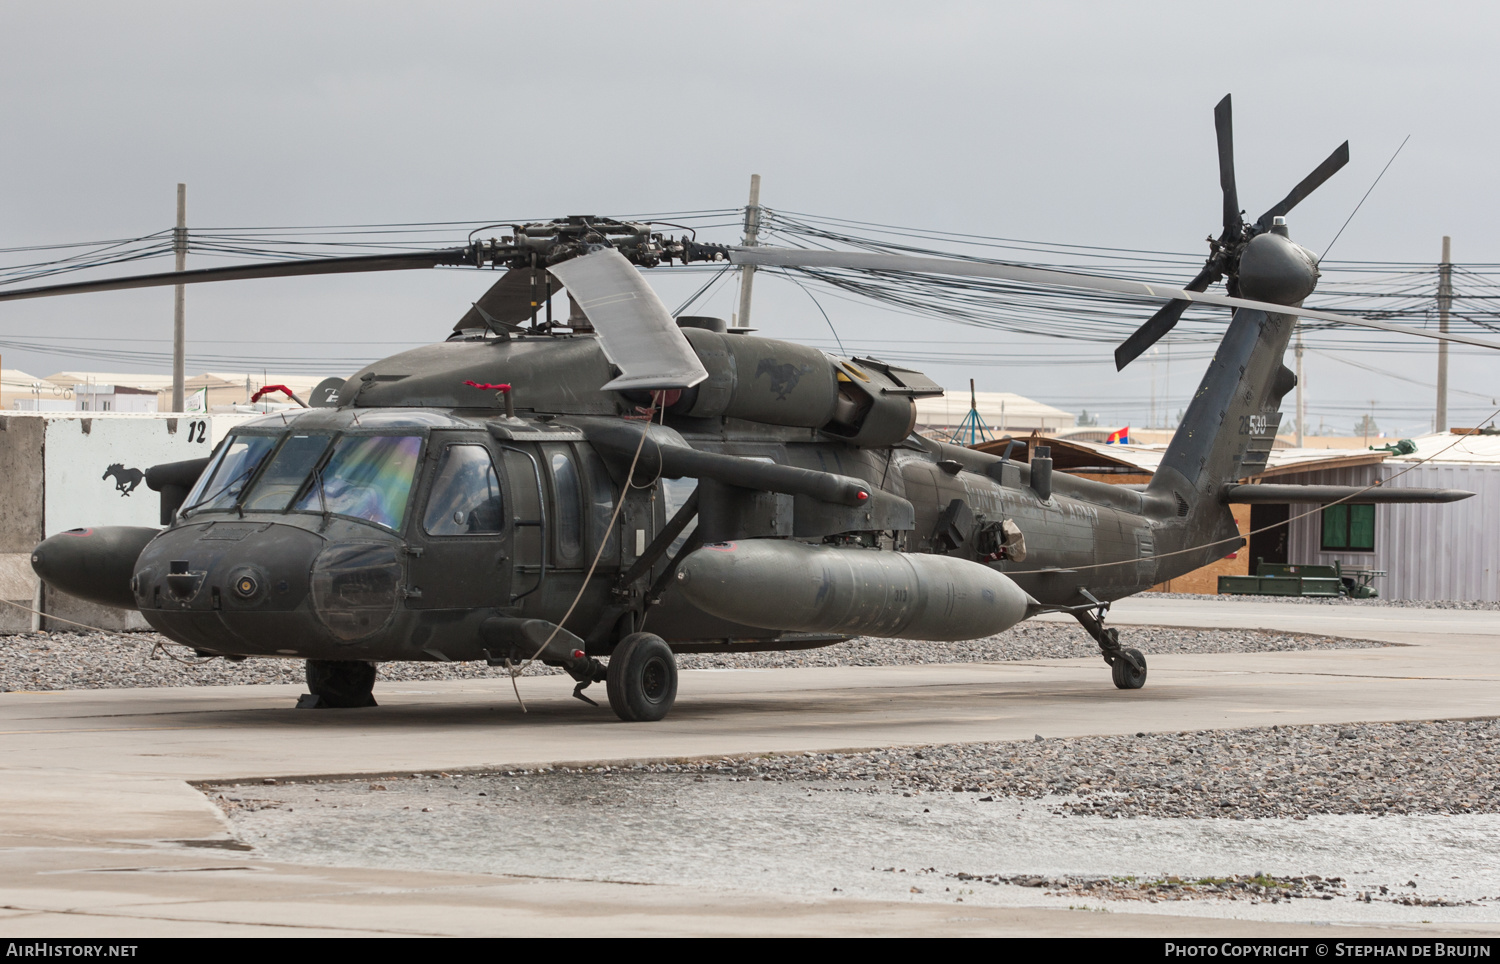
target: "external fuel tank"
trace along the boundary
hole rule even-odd
[[[1035,602],[1005,574],[981,564],[947,556],[813,545],[781,539],[756,539],[705,546],[688,556],[677,569],[677,589],[694,605],[714,615],[746,625],[774,629],[949,641],[979,638],[1001,632],[1024,619]]]

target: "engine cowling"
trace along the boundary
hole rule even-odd
[[[880,447],[895,444],[913,432],[916,415],[911,388],[901,383],[889,366],[834,358],[816,349],[783,341],[688,327],[682,330],[707,370],[710,377],[684,394],[671,411],[691,417],[726,417],[778,425],[813,428],[861,447]],[[923,393],[939,394],[940,389],[924,387]]]

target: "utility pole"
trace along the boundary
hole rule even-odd
[[[1295,430],[1295,446],[1301,448],[1304,443],[1305,397],[1303,359],[1304,349],[1299,320],[1295,350],[1297,396],[1295,416],[1296,421]]]
[[[184,389],[185,377],[185,285],[176,285],[175,290],[174,304],[172,412],[182,413],[185,409]],[[185,202],[186,186],[180,182],[177,186],[177,219],[173,237],[175,256],[175,271],[185,271],[185,259],[187,251],[187,240]]]
[[[760,213],[759,198],[761,177],[757,174],[751,174],[749,201],[746,211],[744,244],[748,247],[756,246],[760,221]],[[753,280],[756,266],[748,264],[742,267],[740,302],[737,323],[739,327],[748,327],[750,323],[751,304]]]
[[[1451,306],[1452,292],[1451,238],[1444,235],[1442,243],[1442,258],[1439,268],[1439,280],[1437,298],[1439,313],[1439,332],[1445,334],[1449,333],[1449,314]],[[1434,433],[1444,433],[1448,431],[1447,395],[1448,391],[1448,341],[1440,341],[1438,347],[1437,393]]]
[[[1159,353],[1159,348],[1153,347],[1151,350],[1151,389],[1150,404],[1149,427],[1154,429],[1156,426],[1156,413],[1157,409],[1156,402],[1156,392],[1157,356]]]

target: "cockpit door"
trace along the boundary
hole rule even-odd
[[[409,529],[408,607],[423,609],[503,608],[511,603],[514,531],[513,485],[507,484],[501,462],[487,440],[441,432],[432,432],[419,510]]]

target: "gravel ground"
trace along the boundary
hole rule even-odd
[[[1093,877],[1072,875],[1054,878],[1032,875],[976,875],[960,872],[943,875],[959,882],[1041,888],[1048,895],[1112,901],[1146,901],[1221,900],[1276,904],[1301,899],[1318,899],[1328,901],[1344,898],[1369,903],[1377,901],[1405,906],[1428,907],[1479,906],[1486,898],[1464,900],[1447,897],[1425,897],[1408,888],[1417,888],[1415,879],[1399,886],[1381,885],[1353,891],[1342,877],[1323,877],[1317,874],[1281,877],[1264,873],[1218,877],[1170,876],[1152,877],[1123,876]]]
[[[1273,817],[1304,819],[1311,815],[1500,814],[1500,720],[1317,725],[1061,739],[894,748],[855,754],[812,754],[635,767],[650,772],[714,773],[767,781],[813,781],[828,789],[867,789],[910,796],[938,792],[979,793],[981,803],[1004,797],[1039,800],[1055,814],[1071,816],[1251,819]]]
[[[198,660],[187,650],[154,633],[53,633],[0,636],[0,692],[81,689],[302,683],[304,668],[301,660],[249,659],[237,663],[219,659]],[[987,639],[956,643],[862,638],[814,650],[757,653],[680,655],[680,668],[768,668],[899,665],[1065,658],[1094,656],[1098,650],[1081,628],[1067,624],[1031,623]],[[1128,645],[1147,653],[1230,653],[1379,647],[1387,644],[1361,640],[1277,632],[1129,627],[1122,634]],[[387,682],[498,677],[505,671],[479,663],[382,663],[379,678]],[[537,664],[526,670],[529,676],[562,672]]]
[[[1253,595],[1166,593],[1143,594],[1134,598],[1146,600],[1157,599],[1186,599],[1200,601],[1222,601],[1280,603],[1328,606],[1379,607],[1478,611],[1500,611],[1500,601],[1452,600],[1410,600],[1377,598],[1373,599],[1356,599],[1345,597],[1298,597]]]

